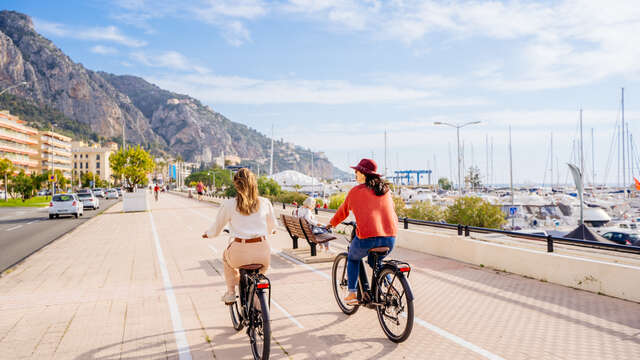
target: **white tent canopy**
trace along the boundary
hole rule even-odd
[[[284,186],[293,186],[297,185],[304,186],[318,185],[322,182],[316,178],[315,179],[309,176],[293,170],[286,170],[272,175],[271,178],[275,180],[279,185]]]

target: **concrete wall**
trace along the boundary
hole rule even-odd
[[[401,229],[396,240],[396,246],[477,265],[521,275],[548,282],[637,302],[640,301],[640,255],[626,254],[557,244],[553,253],[546,252],[546,242],[522,240],[499,235],[473,235],[469,237],[458,236],[456,231],[410,225],[409,230]],[[291,214],[293,207],[287,207],[284,211],[281,204],[273,204],[278,216],[282,213]],[[320,223],[327,223],[333,214],[320,212],[317,218]],[[300,246],[306,246],[303,241]]]

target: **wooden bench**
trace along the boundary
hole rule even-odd
[[[312,227],[306,220],[294,216],[282,214],[282,222],[292,239],[294,249],[298,249],[298,239],[303,238],[308,242],[311,250],[311,256],[317,256],[316,245],[321,244],[336,239],[336,238],[332,233],[320,234],[313,234]]]

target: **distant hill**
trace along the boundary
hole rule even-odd
[[[16,97],[6,97],[11,111],[40,126],[46,126],[49,118],[54,120],[77,137],[90,138],[119,139],[125,126],[127,142],[138,143],[158,153],[167,152],[174,155],[181,155],[186,161],[199,162],[208,162],[222,153],[226,155],[236,155],[265,170],[269,164],[270,139],[256,130],[239,123],[234,122],[188,95],[178,94],[162,89],[136,76],[112,74],[88,70],[81,64],[75,63],[49,40],[36,32],[31,19],[27,15],[11,11],[0,11],[0,89],[25,80],[29,85],[10,90]],[[312,154],[310,150],[282,141],[274,141],[274,172],[290,169],[309,174],[311,170],[311,158],[314,158],[315,174],[327,178],[345,175],[342,171],[334,167],[322,153]]]

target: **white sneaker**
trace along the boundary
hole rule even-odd
[[[236,297],[235,293],[231,293],[227,292],[221,297],[221,301],[223,301],[226,305],[230,305],[236,302]]]

